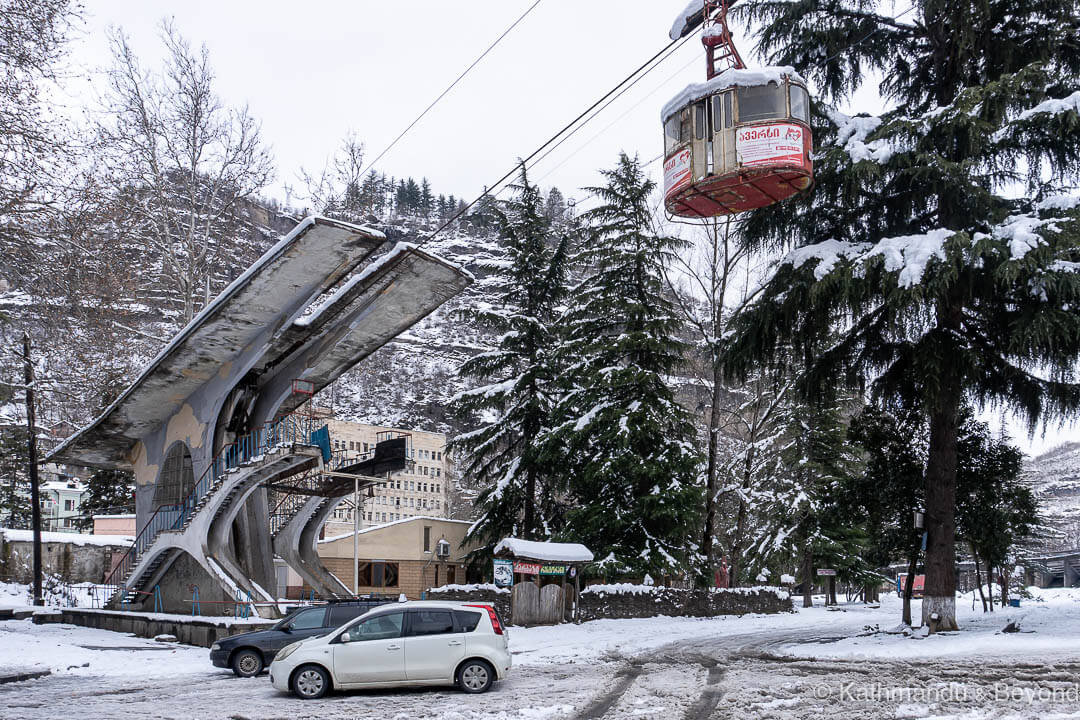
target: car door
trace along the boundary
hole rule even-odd
[[[324,622],[328,611],[325,607],[316,607],[299,611],[282,625],[280,633],[273,643],[275,652],[285,646],[301,640],[328,632]]]
[[[406,677],[411,681],[452,681],[455,669],[465,655],[465,633],[456,632],[451,609],[410,609],[405,640],[405,659]]]
[[[406,680],[402,633],[404,622],[404,611],[392,611],[365,618],[345,631],[332,642],[334,674],[337,684],[354,686],[369,683],[398,682]]]

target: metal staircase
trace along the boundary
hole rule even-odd
[[[321,448],[312,442],[311,417],[285,416],[240,438],[222,450],[195,484],[189,496],[179,504],[159,507],[137,536],[133,545],[105,580],[105,600],[115,606],[138,601],[143,589],[152,586],[164,573],[181,552],[188,551],[212,576],[217,575],[227,585],[244,587],[248,581],[228,557],[214,557],[208,542],[211,529],[228,516],[229,522],[250,491],[265,481],[307,469],[321,462]]]

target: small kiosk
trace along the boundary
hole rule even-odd
[[[497,586],[511,588],[511,611],[513,624],[527,626],[559,623],[573,620],[576,614],[581,566],[593,561],[593,554],[582,544],[532,541],[505,537],[494,548],[494,579]]]

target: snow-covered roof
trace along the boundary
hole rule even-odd
[[[77,533],[49,532],[41,532],[41,539],[42,543],[66,543],[78,545],[117,546],[129,545],[134,542],[134,538],[130,536],[114,535],[89,535]],[[33,542],[33,530],[0,528],[0,533],[7,542]]]
[[[790,66],[768,66],[754,69],[728,69],[707,82],[690,84],[668,102],[662,109],[662,121],[666,121],[671,116],[692,102],[734,86],[746,87],[766,85],[770,83],[781,84],[785,78],[806,85],[805,79]]]
[[[504,538],[494,547],[494,554],[498,555],[504,551],[517,557],[555,562],[591,562],[594,558],[593,553],[582,544],[533,541],[515,538]]]
[[[682,37],[693,29],[703,21],[704,7],[704,0],[691,0],[675,19],[669,31],[669,38],[674,41]]]
[[[318,540],[318,543],[328,543],[340,540],[344,538],[350,538],[355,534],[362,535],[366,533],[386,528],[392,526],[418,521],[433,521],[464,524],[468,525],[472,523],[465,521],[440,517],[430,516],[414,516],[367,527],[359,530],[357,534],[352,531]]]
[[[337,303],[352,290],[355,286],[373,276],[381,269],[416,247],[413,243],[398,242],[393,249],[378,258],[364,267],[352,276],[330,295],[314,303],[305,310],[304,314],[294,320],[292,324],[303,327],[313,324],[326,309],[331,307]]]
[[[224,368],[250,368],[259,376],[260,390],[276,393],[278,384],[293,379],[311,380],[317,392],[465,288],[472,279],[461,267],[417,247],[400,246],[387,258],[375,259],[373,271],[359,271],[359,279],[348,287],[346,296],[335,296],[330,306],[319,305],[319,298],[371,258],[386,240],[383,234],[365,227],[317,217],[304,220],[218,296],[162,350],[133,384],[97,419],[61,444],[48,456],[50,461],[102,467],[129,467],[132,444],[156,430],[207,382],[236,382],[236,377],[217,374]],[[281,413],[291,412],[301,400],[292,394],[277,407]],[[315,302],[321,313],[303,324],[293,324]],[[193,411],[200,420],[208,409],[199,401]]]

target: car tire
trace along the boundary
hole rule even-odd
[[[264,662],[260,652],[250,649],[243,649],[233,654],[231,665],[235,674],[240,677],[253,677],[261,673],[264,668]]]
[[[321,698],[329,692],[331,684],[329,673],[323,668],[316,665],[303,665],[294,672],[290,681],[290,687],[293,693],[302,699],[309,700]]]
[[[458,670],[457,684],[464,692],[472,694],[484,693],[490,689],[495,679],[495,672],[493,667],[485,661],[473,659],[464,663]]]

